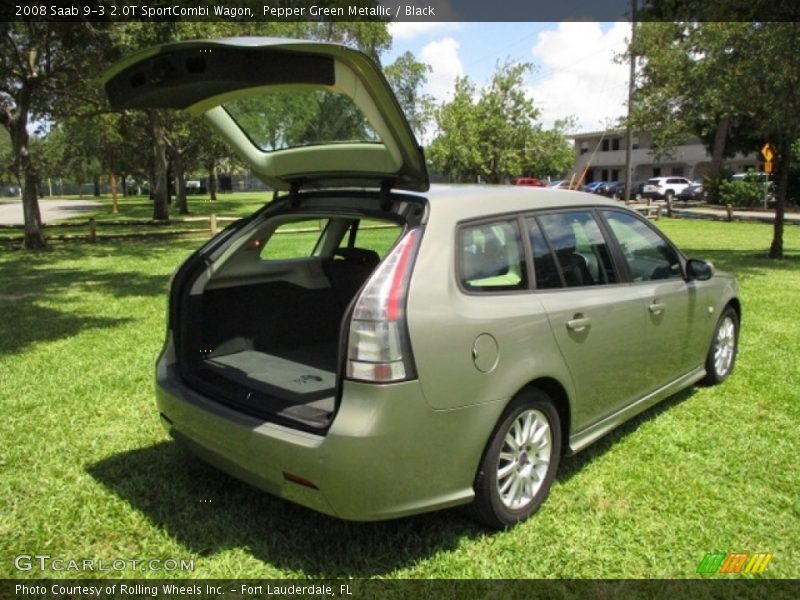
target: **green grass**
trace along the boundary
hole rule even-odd
[[[190,215],[179,215],[174,203],[169,207],[169,215],[172,222],[168,224],[157,223],[143,224],[153,218],[153,201],[145,196],[119,196],[119,211],[113,214],[111,197],[107,194],[97,197],[85,195],[81,198],[74,196],[64,197],[69,200],[88,200],[101,202],[96,210],[84,212],[75,217],[45,226],[44,233],[48,238],[85,237],[89,234],[88,219],[95,218],[97,237],[132,235],[150,236],[174,232],[195,232],[201,237],[207,234],[210,228],[208,217],[213,214],[219,217],[230,217],[241,218],[254,212],[272,200],[272,192],[242,192],[219,194],[216,201],[210,201],[206,195],[189,195],[187,200]],[[0,242],[15,242],[22,239],[23,233],[21,229],[0,228]],[[218,229],[224,228],[229,221],[219,220]],[[79,226],[68,226],[70,222]]]
[[[21,553],[43,553],[62,558],[195,559],[194,573],[110,573],[105,576],[283,577],[554,578],[690,578],[706,552],[774,552],[765,577],[800,578],[800,506],[796,460],[800,453],[800,330],[796,304],[800,294],[800,228],[786,228],[787,260],[773,261],[763,258],[772,233],[766,225],[663,219],[658,224],[691,255],[711,258],[719,268],[736,272],[742,287],[744,313],[740,355],[735,373],[723,386],[689,390],[660,404],[579,455],[565,460],[548,501],[534,518],[507,532],[487,533],[453,510],[388,522],[360,524],[337,521],[269,496],[206,466],[170,441],[160,426],[153,400],[152,364],[162,342],[166,290],[170,272],[198,242],[185,240],[59,245],[41,253],[0,252],[0,493],[0,554],[7,559]],[[0,577],[34,577],[40,572],[15,572],[11,559],[0,562]],[[49,575],[90,577],[98,573],[49,573]]]

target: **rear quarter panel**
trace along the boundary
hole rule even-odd
[[[444,410],[491,402],[507,403],[520,389],[537,377],[546,376],[559,380],[571,397],[572,393],[568,372],[563,364],[544,309],[534,292],[481,293],[467,294],[458,287],[455,263],[457,218],[438,218],[434,214],[427,225],[410,283],[408,302],[409,333],[420,383],[426,400],[433,409]],[[483,372],[477,368],[473,359],[473,346],[479,335],[488,333],[496,340],[498,348],[496,366],[489,372]]]

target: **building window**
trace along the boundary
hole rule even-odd
[[[580,147],[580,154],[582,155],[587,153],[589,149],[588,146],[588,142],[581,142]]]
[[[611,149],[615,151],[619,150],[620,148],[620,138],[616,138],[611,141]]]
[[[659,167],[654,167],[653,170],[653,177],[660,177],[661,175],[661,168]]]
[[[607,139],[603,139],[602,142],[601,150],[604,151],[604,152],[609,150],[609,140]]]
[[[618,169],[614,169],[610,172],[612,173],[611,178],[612,181],[618,181],[620,178],[620,174]]]
[[[673,167],[671,171],[671,174],[677,176],[684,176],[684,167]]]

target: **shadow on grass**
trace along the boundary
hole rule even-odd
[[[16,253],[1,258],[0,266],[0,354],[19,352],[32,343],[68,338],[88,328],[102,328],[118,326],[133,320],[136,316],[124,317],[110,317],[90,314],[92,306],[102,307],[105,294],[114,298],[137,297],[166,297],[169,275],[148,272],[148,261],[155,249],[141,244],[102,250],[95,246],[81,245],[33,253]],[[83,310],[76,310],[76,305],[80,305]]]
[[[51,341],[68,338],[88,329],[108,328],[123,325],[133,319],[125,318],[90,317],[57,310],[39,305],[25,297],[11,302],[3,300],[4,295],[0,294],[0,310],[3,316],[0,320],[0,355],[20,352],[33,343]]]
[[[471,521],[457,509],[376,523],[352,523],[329,517],[272,496],[237,480],[205,464],[175,442],[164,442],[156,445],[119,454],[90,466],[87,470],[97,480],[189,549],[205,556],[230,548],[247,548],[254,558],[279,568],[318,577],[364,577],[384,575],[444,551],[455,550],[462,539],[492,534]],[[690,389],[672,396],[623,425],[580,454],[563,460],[558,475],[559,481],[567,481],[592,460],[647,422],[693,395]]]
[[[696,387],[690,387],[675,394],[661,401],[623,424],[603,437],[581,452],[575,455],[563,458],[559,467],[557,478],[561,483],[567,481],[576,474],[588,463],[607,452],[615,445],[634,432],[641,426],[689,399],[696,393]]]
[[[447,511],[383,522],[356,523],[335,519],[272,496],[237,480],[201,462],[175,442],[164,442],[152,446],[116,455],[88,467],[91,476],[145,515],[177,541],[196,553],[207,556],[229,548],[245,548],[255,559],[282,569],[320,577],[364,577],[386,574],[440,552],[455,549],[462,538],[483,534],[482,530],[456,511]]]

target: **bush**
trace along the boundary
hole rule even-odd
[[[764,184],[756,181],[741,180],[733,181],[725,180],[720,182],[719,187],[719,197],[720,203],[743,207],[762,206],[764,199]]]

